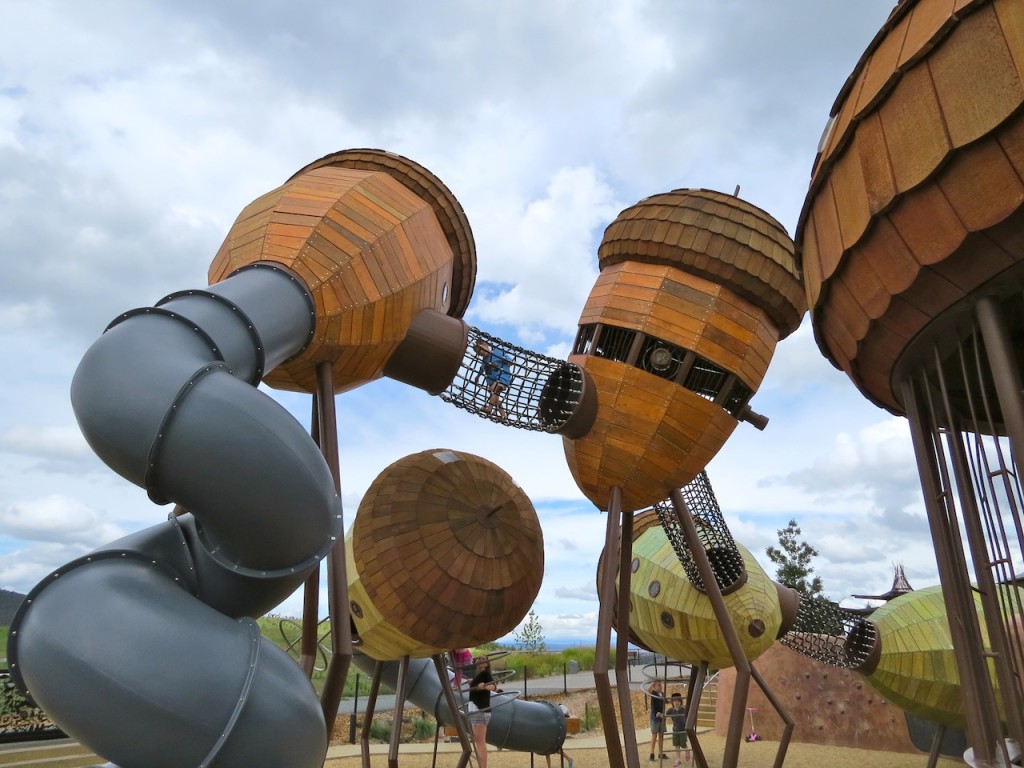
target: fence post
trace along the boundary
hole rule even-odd
[[[355,692],[353,706],[353,710],[350,716],[349,739],[350,744],[356,744],[356,721],[358,713],[359,689],[360,675],[357,671],[355,678]]]
[[[568,694],[567,681],[567,664],[563,661],[563,693]]]
[[[524,672],[523,695],[524,700],[528,695],[527,691],[528,685],[528,665],[524,665]]]

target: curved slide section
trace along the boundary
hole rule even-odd
[[[566,736],[565,716],[560,708],[548,702],[519,700],[508,694],[492,694],[492,716],[487,729],[487,743],[498,748],[542,754],[555,754],[563,744]],[[419,708],[429,713],[440,723],[451,726],[455,721],[445,699],[432,659],[411,659],[409,665],[406,699]],[[397,686],[399,661],[383,662],[381,681],[394,690]],[[376,661],[362,654],[353,656],[353,663],[369,675],[374,673]]]
[[[265,613],[298,587],[341,533],[341,508],[329,469],[310,435],[279,405],[255,388],[264,373],[300,352],[312,334],[314,310],[304,287],[287,270],[258,264],[207,289],[174,294],[156,306],[123,314],[86,353],[72,383],[72,403],[89,446],[115,471],[142,488],[158,503],[174,502],[190,512],[113,543],[58,570],[34,588],[17,614],[10,635],[10,665],[15,682],[68,734],[122,768],[193,765],[205,768],[319,768],[326,752],[327,734],[320,704],[308,679],[289,657],[260,635],[251,617]]]

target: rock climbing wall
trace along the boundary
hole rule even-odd
[[[758,659],[755,666],[773,693],[796,724],[792,740],[798,742],[897,752],[917,752],[909,736],[903,711],[874,692],[859,673],[819,663],[776,643]],[[763,739],[777,741],[782,737],[784,724],[758,686],[752,682],[746,706],[757,708],[753,713],[755,730]],[[719,674],[715,732],[723,737],[726,733],[735,684],[735,669],[729,668]],[[744,733],[750,732],[750,713],[746,717]]]

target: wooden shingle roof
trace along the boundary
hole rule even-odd
[[[892,379],[903,356],[935,323],[965,304],[980,290],[995,290],[1021,260],[1020,234],[1024,221],[1024,36],[1024,8],[1020,3],[985,0],[904,0],[893,11],[840,92],[816,155],[809,191],[799,219],[795,239],[818,345],[827,358],[846,373],[868,398],[898,415],[904,411]]]
[[[607,228],[598,252],[600,269],[625,261],[635,261],[672,266],[729,288],[765,311],[778,327],[780,340],[797,328],[807,307],[795,260],[793,243],[783,226],[764,211],[738,197],[704,189],[679,189],[649,197],[626,209]]]
[[[329,166],[385,172],[431,205],[455,257],[452,279],[451,300],[448,314],[453,317],[462,317],[467,308],[475,286],[476,266],[475,242],[468,220],[460,203],[446,185],[430,171],[418,163],[401,155],[383,150],[366,148],[345,150],[329,154],[309,164],[295,173],[289,181],[315,168]]]

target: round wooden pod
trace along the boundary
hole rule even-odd
[[[621,490],[624,509],[640,509],[665,499],[671,490],[689,483],[714,456],[735,429],[739,415],[761,383],[779,340],[795,330],[805,309],[803,291],[794,270],[793,244],[783,228],[765,212],[738,198],[706,190],[679,190],[650,197],[622,212],[606,230],[599,252],[601,272],[580,316],[580,334],[570,360],[587,371],[596,388],[598,408],[594,425],[586,435],[562,441],[569,468],[582,491],[598,508],[607,508],[612,487]]]
[[[1007,294],[1021,291],[1024,255],[1024,113],[1020,108],[1024,100],[1024,4],[1013,0],[985,1],[905,0],[895,8],[841,90],[820,145],[795,237],[816,338],[821,351],[873,402],[897,414],[904,414],[898,382],[936,340],[958,338],[957,323],[974,299],[984,293]]]
[[[543,536],[535,510],[523,490],[499,466],[472,454],[437,448],[408,456],[385,468],[366,492],[346,542],[351,615],[362,653],[378,659],[427,656],[455,647],[470,647],[494,640],[515,628],[533,604],[541,584],[544,567]]]
[[[783,226],[763,210],[736,196],[705,189],[680,189],[671,192],[653,195],[624,210],[606,229],[599,250],[599,265],[602,272],[611,265],[632,261],[670,266],[722,286],[764,311],[782,339],[797,329],[806,309],[806,301],[796,266],[793,242]]]
[[[645,510],[634,518],[630,588],[630,638],[636,638],[640,646],[679,660],[695,664],[704,661],[717,668],[729,668],[734,663],[709,598],[690,581],[654,512]],[[748,660],[753,660],[774,643],[779,634],[783,620],[777,585],[766,574],[748,550],[737,544],[748,577],[741,587],[723,596],[740,643]],[[598,566],[598,580],[604,567],[606,554],[603,550]]]
[[[301,354],[266,375],[264,382],[278,389],[316,392],[316,367],[325,360],[332,363],[335,392],[342,392],[379,377],[418,313],[428,309],[459,318],[467,307],[475,279],[475,245],[463,210],[449,190],[425,168],[404,157],[378,150],[348,150],[323,157],[296,173],[283,185],[252,202],[239,215],[210,266],[208,280],[212,284],[253,263],[268,262],[286,266],[304,282],[314,301],[316,320],[313,338]]]

